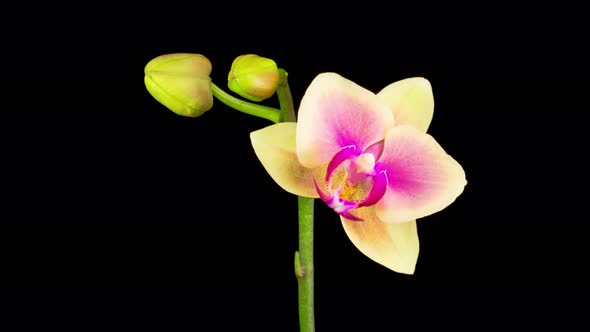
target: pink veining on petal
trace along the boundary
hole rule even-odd
[[[466,183],[465,174],[461,166],[443,150],[441,146],[430,135],[422,133],[416,128],[406,125],[393,127],[386,136],[383,153],[376,166],[377,170],[387,170],[388,187],[384,197],[377,203],[376,210],[377,216],[385,222],[403,222],[423,217],[439,211],[452,203],[463,190]]]
[[[338,151],[344,147],[352,145],[362,150],[384,138],[386,131],[394,125],[393,115],[386,104],[372,92],[334,73],[324,73],[317,76],[308,88],[301,102],[298,114],[298,122],[296,139],[297,153],[299,160],[303,166],[310,168],[318,167],[330,161]]]
[[[384,137],[384,128],[377,122],[377,118],[371,114],[371,110],[369,106],[363,104],[351,97],[343,94],[339,96],[337,95],[327,98],[325,106],[329,109],[336,110],[345,110],[345,112],[334,112],[331,120],[333,125],[334,132],[332,133],[338,146],[347,146],[349,145],[360,146],[364,148],[373,143],[375,139],[375,132],[379,133],[378,138]]]

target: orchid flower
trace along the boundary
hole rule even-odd
[[[445,152],[433,137],[426,133],[433,116],[434,102],[430,83],[424,78],[415,77],[392,83],[376,94],[335,73],[322,73],[313,80],[302,98],[298,112],[298,121],[278,123],[251,133],[251,141],[255,152],[264,167],[277,184],[290,193],[301,196],[319,198],[339,215],[346,234],[354,245],[364,254],[376,262],[396,272],[414,274],[419,248],[416,220],[444,209],[461,194],[467,182],[462,166]]]

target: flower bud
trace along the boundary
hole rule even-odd
[[[172,111],[180,115],[190,117],[198,117],[213,107],[213,98],[211,90],[211,82],[210,75],[212,68],[210,61],[204,56],[199,54],[181,53],[174,53],[159,56],[153,59],[146,65],[144,82],[149,93],[158,101]]]
[[[257,102],[267,99],[273,95],[279,83],[279,72],[276,64],[272,59],[266,58],[253,54],[246,54],[238,57],[234,60],[228,77],[228,86],[230,90],[247,99]]]

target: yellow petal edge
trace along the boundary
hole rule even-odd
[[[414,273],[419,253],[419,240],[417,232],[416,220],[400,223],[385,223],[377,218],[375,214],[374,207],[367,207],[356,210],[354,214],[364,220],[362,221],[352,221],[341,218],[342,224],[346,233],[351,241],[359,251],[374,261],[396,272],[410,275]]]
[[[296,154],[296,123],[290,122],[284,122],[275,124],[253,132],[249,135],[256,155],[268,173],[279,186],[288,192],[300,196],[318,198],[319,196],[316,191],[313,182],[313,176],[312,169],[306,168],[300,164]]]
[[[434,107],[434,101],[432,89],[430,82],[426,79],[421,77],[412,77],[395,82],[382,89],[377,95],[381,99],[389,106],[394,115],[395,125],[410,125],[418,129],[423,132],[427,131],[433,117]]]

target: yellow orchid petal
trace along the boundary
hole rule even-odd
[[[418,129],[423,132],[426,132],[433,117],[434,105],[434,100],[431,85],[427,79],[420,77],[414,77],[395,82],[382,89],[377,95],[388,104],[394,115],[395,125],[410,125]]]
[[[341,217],[342,224],[347,235],[354,245],[365,255],[374,261],[398,273],[410,274],[414,273],[419,251],[419,241],[416,224],[415,220],[402,223],[385,223],[376,217],[374,206],[361,208],[354,210],[354,215],[360,218],[364,221],[352,221]]]
[[[256,155],[268,173],[279,186],[288,192],[299,196],[319,198],[313,182],[313,169],[303,167],[299,162],[296,153],[295,142],[296,128],[297,124],[292,122],[285,122],[275,124],[253,132],[249,135]]]

